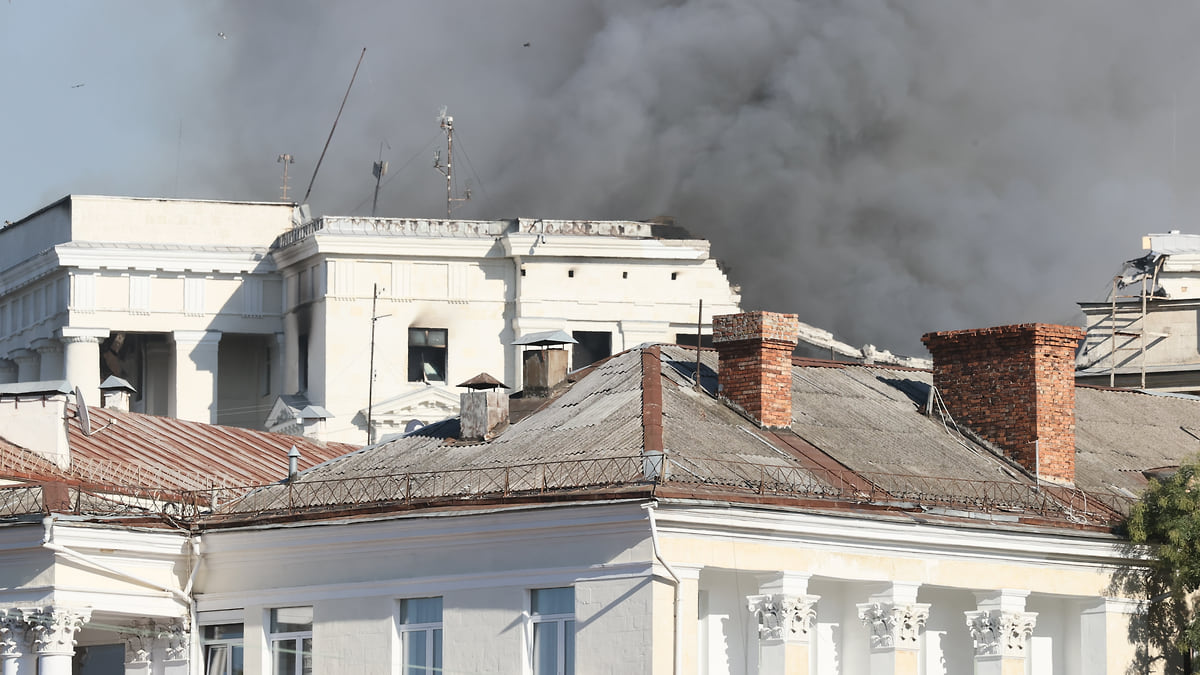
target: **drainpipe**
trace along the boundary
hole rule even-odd
[[[674,596],[674,623],[673,646],[673,675],[680,675],[682,666],[682,621],[680,579],[673,569],[662,556],[656,525],[654,510],[658,503],[653,501],[642,505],[648,514],[650,530],[655,557],[671,576],[673,580]]]

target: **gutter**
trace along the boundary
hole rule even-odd
[[[682,621],[680,579],[674,570],[662,556],[656,525],[654,510],[657,506],[657,500],[641,505],[648,515],[654,554],[659,563],[663,566],[673,579],[674,599],[673,663],[673,675],[681,675],[682,663]]]

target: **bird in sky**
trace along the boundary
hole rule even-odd
[[[217,33],[217,36],[222,39],[227,39],[227,37],[225,33],[224,32],[221,32]]]
[[[525,42],[523,45],[523,47],[529,47],[531,46],[531,42]]]
[[[79,88],[85,86],[85,83],[79,83],[71,86],[70,88]]]

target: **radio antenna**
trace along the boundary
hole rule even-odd
[[[361,53],[353,73],[347,90],[335,119],[332,127],[316,165],[311,179],[302,202],[307,204],[316,177],[333,135],[345,105],[366,51],[365,46]]]
[[[453,143],[453,117],[447,114],[447,109],[444,105],[439,112],[438,118],[441,129],[445,131],[447,138],[446,161],[444,167],[441,163],[440,151],[435,151],[434,160],[434,168],[440,173],[446,177],[446,214],[449,219],[452,209],[471,199],[471,191],[469,186],[465,189],[462,197],[454,197],[453,190],[452,155]]]

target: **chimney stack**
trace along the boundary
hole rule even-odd
[[[102,407],[122,412],[129,412],[131,395],[137,391],[129,382],[111,374],[100,386]]]
[[[460,439],[467,441],[479,441],[490,440],[498,429],[502,431],[509,421],[509,395],[500,389],[509,387],[486,373],[481,373],[469,380],[458,385],[472,390],[460,394]]]
[[[765,427],[786,427],[792,424],[791,355],[798,341],[799,325],[797,315],[761,312],[713,316],[713,342],[719,357],[718,379],[721,397],[743,410]]]
[[[990,442],[1043,481],[1072,485],[1075,474],[1075,351],[1085,332],[1077,327],[1035,323],[979,329],[930,333],[923,336],[922,341],[933,356],[933,381],[951,415]]]

